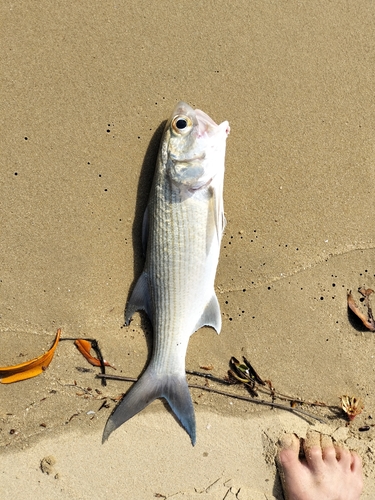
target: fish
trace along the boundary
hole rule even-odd
[[[226,141],[230,128],[228,121],[217,124],[205,113],[181,101],[175,107],[165,127],[161,141],[151,190],[143,221],[142,240],[145,257],[144,269],[135,286],[125,309],[125,324],[129,325],[134,312],[142,310],[149,316],[153,330],[153,346],[151,359],[143,374],[125,395],[108,419],[103,432],[103,443],[111,433],[158,398],[164,398],[179,422],[189,435],[193,446],[196,442],[196,426],[194,409],[186,378],[185,359],[190,336],[203,326],[213,327],[219,334],[222,326],[220,308],[214,287],[215,276],[219,258],[221,240],[226,222],[223,205],[223,193]]]

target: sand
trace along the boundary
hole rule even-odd
[[[95,337],[117,373],[137,378],[149,359],[153,332],[143,315],[137,314],[129,327],[123,327],[123,312],[130,289],[141,271],[141,222],[150,186],[163,123],[179,99],[202,109],[217,121],[229,120],[232,130],[227,142],[225,205],[227,222],[215,284],[224,320],[220,336],[207,327],[192,335],[187,355],[187,369],[203,371],[200,366],[213,365],[212,375],[224,377],[231,356],[248,358],[263,378],[270,379],[278,391],[306,400],[324,402],[333,408],[304,408],[325,419],[325,425],[292,414],[191,388],[197,419],[197,445],[192,447],[188,437],[162,402],[158,400],[101,444],[102,429],[118,398],[131,384],[111,380],[105,388],[95,376],[98,370],[88,364],[70,341],[61,342],[49,369],[35,379],[0,387],[0,497],[24,499],[38,498],[205,499],[283,499],[274,461],[277,438],[286,430],[303,437],[309,427],[319,429],[359,452],[363,458],[365,478],[364,500],[375,498],[375,408],[374,381],[375,336],[348,316],[345,294],[362,286],[375,288],[375,228],[373,223],[375,182],[374,37],[375,10],[372,2],[262,2],[144,2],[132,2],[2,2],[1,57],[2,146],[0,188],[1,223],[0,366],[16,364],[39,355],[50,347],[58,327],[65,337]],[[339,397],[346,394],[362,398],[365,408],[349,425],[339,407]],[[247,395],[245,388],[234,387],[235,394]]]

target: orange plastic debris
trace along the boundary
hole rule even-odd
[[[99,359],[94,357],[90,354],[91,348],[92,350],[92,345],[90,341],[83,339],[77,339],[74,343],[78,349],[81,354],[86,358],[88,362],[94,366],[101,366],[101,363]],[[105,360],[103,360],[103,364],[114,369],[116,369],[111,365]]]
[[[3,384],[7,384],[24,380],[37,376],[47,369],[47,368],[51,362],[61,335],[61,329],[57,329],[56,337],[52,346],[49,351],[42,355],[29,361],[17,365],[6,367],[0,367],[0,382]]]

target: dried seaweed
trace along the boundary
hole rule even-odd
[[[361,320],[365,327],[369,329],[370,331],[375,332],[375,321],[370,304],[369,298],[372,293],[375,292],[371,289],[367,289],[360,287],[357,291],[364,297],[363,301],[364,305],[367,309],[367,316],[360,310],[355,301],[350,290],[347,295],[347,303],[350,310]]]

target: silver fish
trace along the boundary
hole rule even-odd
[[[161,143],[151,192],[143,223],[143,241],[146,257],[144,270],[136,285],[126,308],[125,319],[127,326],[136,310],[144,310],[151,320],[154,334],[152,358],[144,373],[128,392],[108,419],[103,434],[103,443],[111,433],[157,398],[164,398],[190,437],[193,445],[196,441],[195,415],[185,373],[185,357],[190,336],[202,326],[211,326],[219,333],[221,329],[221,317],[219,305],[214,289],[214,282],[225,221],[223,206],[223,188],[226,139],[230,129],[227,120],[218,125],[206,114],[200,110],[195,110],[183,102],[178,102],[166,126]]]

